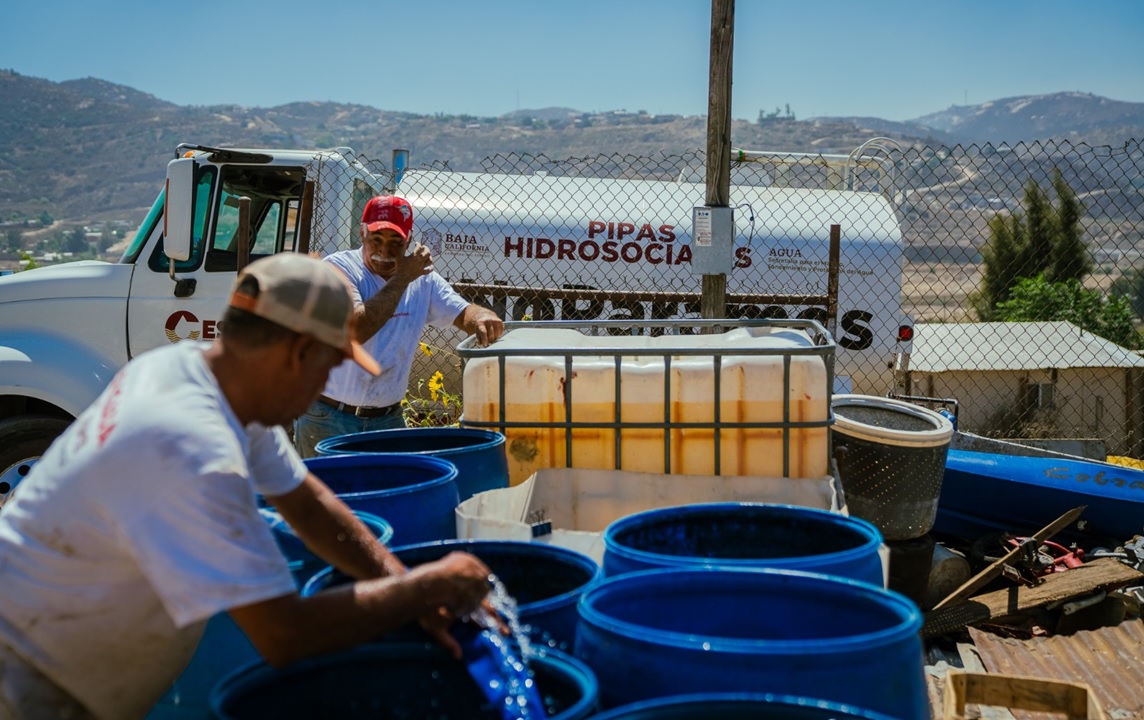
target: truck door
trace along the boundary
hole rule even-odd
[[[250,197],[251,261],[263,256],[295,248],[297,228],[296,221],[306,171],[301,167],[274,165],[203,165],[199,168],[196,182],[193,242],[189,259],[175,263],[175,279],[171,277],[170,260],[164,255],[161,219],[148,230],[152,234],[136,263],[128,306],[127,328],[129,356],[166,344],[185,340],[210,341],[217,336],[219,320],[237,271],[239,198]]]

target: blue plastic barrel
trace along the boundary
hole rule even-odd
[[[900,718],[927,718],[930,710],[923,670],[920,611],[910,600],[889,590],[845,578],[787,570],[706,568],[690,570],[653,570],[606,578],[581,596],[575,654],[590,666],[600,681],[601,704],[606,708],[680,694],[723,692],[773,693],[818,698]]]
[[[445,427],[420,427],[372,431],[326,438],[316,445],[315,449],[321,456],[349,454],[417,454],[445,459],[454,463],[458,470],[457,483],[459,495],[462,502],[476,493],[509,487],[509,476],[504,435],[498,432],[473,428]]]
[[[710,720],[714,718],[723,720],[894,720],[887,716],[836,703],[792,696],[767,694],[708,693],[660,698],[622,706],[593,716],[593,720]]]
[[[146,720],[188,720],[208,717],[210,692],[218,681],[236,669],[258,660],[260,656],[245,634],[226,612],[222,612],[211,617],[206,624],[199,645],[187,666],[147,715]]]
[[[260,508],[259,512],[268,522],[279,548],[286,557],[297,587],[301,588],[312,576],[329,565],[309,550],[304,543],[277,511],[270,508]],[[358,510],[354,513],[371,531],[380,543],[389,545],[393,536],[393,528],[387,521],[371,513]]]
[[[368,455],[364,454],[309,458],[304,461],[308,468],[353,510],[374,514],[385,519],[393,528],[392,544],[410,544],[456,537],[455,507],[460,503],[456,484],[457,468],[453,463],[443,459],[417,455]]]
[[[621,518],[611,523],[604,532],[604,574],[608,577],[636,571],[668,567],[691,568],[714,566],[733,568],[768,567],[837,575],[882,586],[884,582],[879,549],[882,543],[880,531],[867,521],[823,510],[783,505],[744,503],[710,503],[652,509]]]
[[[384,642],[296,663],[279,670],[262,663],[246,666],[217,684],[211,696],[211,711],[217,720],[284,720],[330,718],[342,720],[390,718],[464,718],[468,720],[502,720],[501,708],[491,707],[463,664],[432,644]],[[553,649],[529,662],[539,691],[544,700],[546,716],[551,720],[579,720],[590,716],[597,710],[598,686],[592,671],[575,658]]]
[[[260,657],[245,634],[226,612],[210,617],[198,646],[188,665],[147,716],[147,720],[179,720],[207,717],[209,693],[216,682],[232,671]],[[286,558],[296,585],[300,589],[308,579],[327,565],[311,552],[276,510],[261,507],[259,512],[267,521],[280,549]],[[393,531],[389,523],[373,514],[355,510],[355,513],[382,543],[388,543],[392,537]]]
[[[507,593],[515,599],[520,623],[530,627],[529,636],[533,644],[571,651],[579,618],[576,604],[584,591],[596,584],[601,577],[600,569],[594,560],[580,553],[561,547],[540,543],[494,540],[452,540],[392,548],[396,557],[410,567],[438,560],[453,551],[464,551],[479,557],[503,584]],[[315,575],[303,588],[302,595],[307,596],[348,581],[347,577],[329,567]]]

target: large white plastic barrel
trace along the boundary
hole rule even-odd
[[[805,331],[774,327],[745,327],[708,335],[623,336],[589,335],[566,328],[513,329],[491,348],[500,354],[470,358],[463,375],[464,412],[461,423],[520,423],[496,428],[505,434],[511,485],[519,484],[541,468],[568,467],[683,474],[818,477],[828,474],[829,383],[826,357],[821,354],[791,354],[793,350],[814,347]],[[719,468],[715,456],[716,355],[719,359],[719,423],[776,423],[773,427],[720,428]],[[706,428],[665,428],[667,423],[709,423]],[[571,358],[571,414],[564,398]],[[614,427],[583,427],[585,423],[618,424]],[[790,427],[799,422],[821,422],[813,427]],[[504,418],[500,417],[503,363]],[[685,349],[698,354],[671,354],[670,349]],[[557,427],[529,426],[533,423],[556,423]],[[620,360],[617,393],[617,356]],[[784,370],[789,359],[789,380]],[[671,367],[665,383],[665,366]],[[571,463],[567,450],[571,439]]]

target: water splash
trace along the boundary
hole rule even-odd
[[[501,635],[495,618],[482,608],[474,613],[453,631],[462,646],[465,661],[470,673],[488,700],[498,707],[504,720],[544,720],[548,716],[527,662],[535,656],[528,635],[527,628],[520,623],[515,599],[510,596],[502,583],[494,576],[490,576],[490,603],[509,627],[511,634],[508,638]]]
[[[509,627],[512,640],[519,649],[521,657],[527,662],[538,655],[531,645],[530,634],[531,627],[520,623],[519,612],[515,598],[510,595],[502,582],[494,575],[490,575],[490,592],[488,598],[491,606]],[[490,629],[496,629],[496,623],[481,609],[483,627]],[[490,628],[489,622],[493,623]]]

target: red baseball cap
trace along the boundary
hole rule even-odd
[[[384,195],[374,197],[367,203],[362,216],[362,224],[367,233],[385,229],[395,230],[403,239],[407,240],[413,224],[413,210],[409,202],[402,198],[394,196]]]

